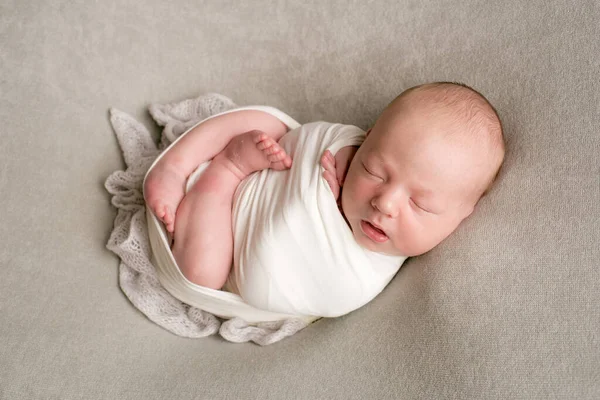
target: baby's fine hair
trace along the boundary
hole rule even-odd
[[[504,159],[505,147],[502,123],[497,111],[489,101],[478,91],[463,83],[455,82],[433,82],[412,87],[402,92],[392,103],[402,103],[406,100],[421,102],[425,102],[429,105],[439,107],[439,111],[445,113],[460,123],[466,123],[467,129],[462,131],[466,135],[479,136],[475,139],[489,143],[489,149],[493,162],[494,171],[482,192],[482,196],[487,193],[498,175]],[[413,96],[419,93],[423,96]]]

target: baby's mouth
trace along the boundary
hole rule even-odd
[[[376,242],[380,243],[387,242],[388,238],[384,231],[378,228],[371,223],[365,220],[361,220],[360,226],[364,234],[372,240]]]

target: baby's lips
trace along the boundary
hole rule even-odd
[[[372,240],[376,242],[381,243],[386,242],[389,238],[386,233],[382,229],[377,226],[366,220],[362,220],[361,223],[361,228],[366,235]]]

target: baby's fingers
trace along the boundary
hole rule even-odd
[[[335,159],[329,150],[326,150],[323,154],[322,158],[321,159],[321,164],[326,171],[329,171],[335,173]]]
[[[336,200],[339,196],[339,190],[340,188],[337,182],[336,175],[328,170],[324,171],[323,176],[326,181],[330,187]]]

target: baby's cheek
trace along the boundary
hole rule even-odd
[[[359,200],[360,192],[356,186],[356,185],[351,184],[343,186],[342,195],[342,203],[343,207],[349,211],[357,208]]]
[[[415,226],[415,222],[411,221],[409,217],[405,215],[397,220],[396,232],[395,230],[396,236],[394,241],[394,245],[400,255],[407,256],[416,256],[424,246],[428,238],[425,232],[417,226]]]
[[[351,211],[351,206],[352,202],[351,199],[352,195],[351,193],[351,189],[345,186],[342,188],[341,199],[341,205],[342,211],[344,215],[348,215],[346,214]]]
[[[426,253],[436,246],[441,240],[439,232],[437,229],[425,230],[416,228],[405,233],[405,238],[402,249],[406,256],[417,256]]]

